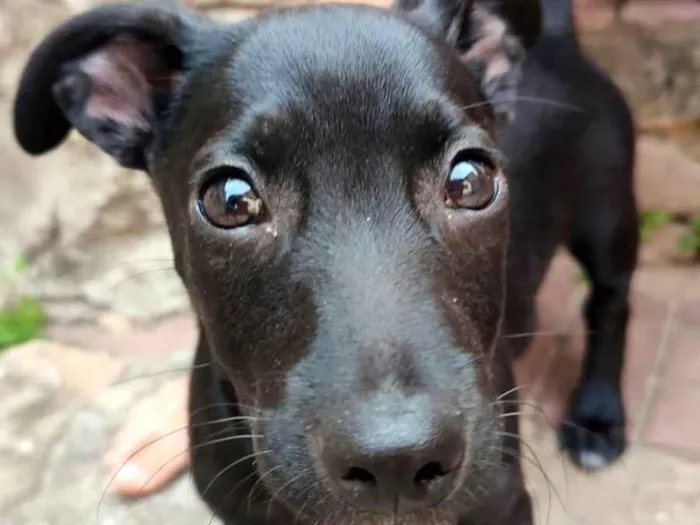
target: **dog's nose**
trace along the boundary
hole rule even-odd
[[[353,504],[366,510],[403,513],[438,504],[450,494],[458,481],[465,454],[465,443],[462,418],[455,415],[437,415],[412,411],[401,415],[384,414],[355,419],[352,430],[341,436],[330,436],[322,450],[322,460],[328,477],[338,491]]]

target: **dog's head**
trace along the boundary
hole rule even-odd
[[[16,136],[26,151],[39,155],[57,146],[73,127],[125,166],[148,172],[163,204],[177,267],[190,295],[214,361],[230,381],[241,405],[265,414],[253,427],[265,485],[288,507],[331,522],[394,523],[394,516],[403,515],[406,523],[448,522],[498,481],[497,473],[510,451],[501,451],[503,419],[497,398],[508,384],[507,362],[496,351],[504,296],[508,187],[494,139],[495,118],[511,114],[520,61],[538,34],[537,1],[405,0],[389,11],[357,6],[316,6],[281,10],[225,27],[179,11],[127,5],[101,7],[67,21],[40,44],[25,69],[15,107]]]

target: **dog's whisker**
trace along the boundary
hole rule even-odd
[[[246,507],[249,512],[252,504],[252,498],[258,485],[264,483],[264,479],[271,474],[283,468],[279,465],[273,468],[270,468],[263,474],[259,476],[259,477],[248,492],[246,499]]]
[[[128,377],[118,380],[108,385],[108,387],[114,387],[145,379],[150,379],[161,375],[174,374],[185,372],[194,372],[211,366],[208,362],[195,365],[190,365],[160,370]]]
[[[300,518],[303,514],[305,508],[313,495],[313,491],[319,486],[321,485],[321,481],[316,481],[307,489],[306,496],[304,499],[302,504],[296,512],[295,517],[293,523],[297,523]]]
[[[272,505],[277,501],[277,497],[281,494],[283,490],[297,481],[304,476],[308,474],[308,471],[305,469],[280,486],[272,495],[269,500],[266,512],[266,520],[270,521],[270,516],[272,509]]]
[[[99,512],[109,489],[124,466],[135,457],[149,447],[180,432],[188,431],[190,428],[194,428],[211,424],[211,420],[206,422],[196,423],[185,425],[169,431],[158,437],[139,447],[128,456],[110,477],[106,486],[99,500],[97,508],[97,518],[99,522]],[[172,461],[190,450],[189,446],[185,451],[178,454],[166,462],[166,466]],[[151,481],[152,477],[143,485],[142,490]],[[162,467],[153,475],[155,476],[164,468]]]
[[[220,506],[217,510],[212,513],[212,516],[209,522],[210,523],[225,504],[229,499],[238,489],[242,485],[247,481],[258,474],[257,469],[253,468],[251,473],[246,476],[240,480],[236,485],[225,494]]]
[[[251,507],[252,503],[252,498],[258,485],[264,483],[264,479],[283,468],[281,465],[280,465],[270,468],[262,474],[259,477],[248,492],[246,499],[246,504],[248,511]],[[270,505],[272,502],[272,498],[269,503]]]
[[[159,473],[171,463],[183,455],[188,454],[199,449],[219,443],[226,442],[235,441],[239,439],[244,439],[256,437],[255,435],[250,434],[246,435],[241,435],[231,436],[221,439],[207,441],[186,447],[184,450],[174,455],[166,461],[148,477],[146,481],[143,483],[138,492],[142,492]],[[124,513],[128,513],[131,509],[133,502],[128,504]],[[120,467],[112,478],[112,481],[121,469]],[[106,492],[103,492],[103,499]]]
[[[239,409],[243,411],[249,410],[250,411],[258,412],[262,416],[244,416],[259,420],[265,420],[266,418],[264,411],[256,407],[250,405],[242,404],[238,402],[233,402],[221,401],[203,405],[192,411],[189,415],[190,418],[208,409],[215,408],[226,408]]]
[[[322,507],[323,504],[329,499],[333,497],[333,493],[329,491],[318,500],[315,504],[317,508]],[[320,523],[320,522],[322,518],[319,518],[316,523]],[[320,482],[317,484],[320,485]]]
[[[529,384],[522,384],[514,387],[498,395],[496,399],[493,403],[494,404],[500,401],[504,398],[521,390],[530,386]],[[514,401],[508,400],[506,401],[508,402],[512,402]]]
[[[540,336],[562,337],[576,335],[588,335],[592,333],[590,330],[578,330],[574,331],[568,329],[564,330],[552,330],[548,331],[544,330],[540,331],[524,332],[509,334],[502,334],[498,336],[503,339],[511,339],[526,338]]]
[[[552,492],[561,504],[563,501],[556,487],[549,476],[544,469],[539,459],[535,456],[534,458],[520,453],[520,452],[505,448],[498,449],[503,453],[520,460],[525,461],[530,464],[542,475],[548,490],[548,509],[546,522],[549,522],[549,513],[551,512],[552,500]]]
[[[218,508],[213,512],[207,525],[210,525],[214,519],[223,507],[240,486],[252,477],[258,474],[257,469],[253,469],[251,473],[238,482],[235,486],[226,493]],[[277,470],[282,467],[278,466],[273,468],[266,471],[264,475],[268,473],[272,470]]]
[[[254,458],[261,457],[271,452],[269,449],[264,451],[258,451],[244,456],[231,463],[219,471],[208,483],[205,487],[202,492],[202,497],[204,498],[210,489],[220,477],[224,475],[236,466],[243,462]]]
[[[524,459],[529,462],[539,470],[546,482],[549,492],[549,508],[551,511],[551,492],[553,490],[560,504],[564,505],[560,493],[545,470],[534,449],[521,435],[508,432],[499,432],[500,435],[516,439],[519,443],[525,447],[531,456],[514,451],[504,449],[500,449],[506,453],[515,454],[519,457]],[[559,459],[563,462],[563,457]]]

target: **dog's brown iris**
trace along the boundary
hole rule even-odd
[[[484,208],[493,200],[495,193],[495,167],[489,160],[480,155],[467,153],[459,156],[452,165],[450,175],[445,187],[445,205],[451,208],[470,209],[478,210]]]
[[[262,200],[245,179],[230,175],[216,177],[205,189],[200,200],[200,209],[209,222],[217,227],[229,229],[239,227],[258,222],[264,217],[265,208]]]

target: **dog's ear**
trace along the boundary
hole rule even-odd
[[[493,103],[497,116],[508,119],[512,118],[521,66],[529,48],[533,46],[540,34],[541,22],[540,0],[395,0],[394,8],[405,13],[412,21],[437,37],[444,39],[459,53],[462,60],[478,79],[485,95]]]
[[[146,170],[146,153],[153,136],[158,112],[166,105],[186,61],[188,40],[202,19],[180,9],[119,4],[99,7],[74,17],[52,31],[38,46],[31,55],[21,77],[14,107],[14,127],[17,140],[26,152],[37,155],[59,146],[73,126],[84,136],[112,156],[124,167]]]

